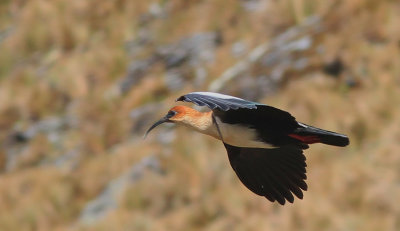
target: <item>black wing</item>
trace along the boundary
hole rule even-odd
[[[302,190],[307,191],[307,184],[305,183],[306,175],[306,159],[301,149],[289,146],[274,149],[244,148],[232,146],[224,143],[227,150],[230,163],[232,167],[243,184],[254,193],[265,197],[272,202],[277,201],[283,206],[286,200],[293,204],[294,199],[294,195],[301,199],[303,198],[303,194]]]
[[[300,126],[293,116],[287,112],[267,105],[259,104],[256,110],[251,110],[244,108],[226,111],[214,110],[214,115],[220,119],[224,123],[237,124],[251,128],[256,130],[259,140],[273,145],[278,147],[279,146],[294,144],[302,145],[303,143],[287,135],[292,133]],[[307,148],[305,144],[303,148]]]
[[[191,102],[199,106],[206,106],[213,110],[218,109],[223,111],[227,111],[231,109],[236,110],[241,108],[252,109],[256,109],[259,104],[239,98],[222,94],[209,92],[193,92],[180,97],[175,101],[180,101]]]

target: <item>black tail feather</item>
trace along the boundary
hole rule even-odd
[[[303,124],[299,124],[301,125],[301,127],[296,129],[294,133],[296,135],[304,137],[310,136],[312,137],[316,137],[318,140],[318,142],[329,145],[338,146],[343,147],[349,145],[349,138],[345,135],[334,132],[321,129],[307,125]]]

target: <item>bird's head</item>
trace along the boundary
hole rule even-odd
[[[192,120],[194,117],[198,116],[199,112],[189,107],[183,106],[176,106],[172,108],[171,108],[165,116],[151,126],[146,132],[144,137],[146,137],[151,130],[152,130],[159,125],[163,123],[172,123],[188,125]]]

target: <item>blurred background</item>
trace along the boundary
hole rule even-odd
[[[400,230],[400,2],[395,0],[325,0],[153,0],[149,1],[129,0],[102,1],[86,0],[1,0],[0,8],[0,230],[340,230]],[[265,103],[291,112],[299,121],[349,135],[351,143],[346,149],[315,144],[306,152],[309,189],[302,200],[282,206],[255,195],[243,186],[232,170],[221,142],[185,129],[162,125],[145,140],[141,139],[145,130],[175,104],[176,97],[192,91],[215,91]]]

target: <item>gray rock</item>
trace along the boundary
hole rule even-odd
[[[297,53],[306,51],[312,48],[313,42],[313,36],[321,31],[320,25],[320,18],[316,17],[309,17],[303,24],[290,28],[275,38],[271,41],[261,44],[255,48],[245,57],[239,61],[233,66],[229,68],[219,77],[210,84],[209,90],[215,92],[220,92],[224,87],[224,91],[231,91],[235,89],[233,80],[241,76],[249,76],[249,78],[267,78],[271,81],[265,81],[270,84],[269,88],[261,85],[254,86],[253,91],[257,92],[273,92],[273,88],[277,89],[285,79],[285,74],[291,70],[304,70],[309,64],[308,59],[299,59],[296,57]],[[226,89],[228,85],[231,90]],[[258,93],[253,94],[258,95]]]
[[[271,1],[269,0],[241,0],[242,6],[248,11],[260,11],[264,9],[267,5],[266,2]]]
[[[141,79],[145,76],[152,65],[156,61],[154,57],[146,60],[140,60],[134,61],[129,64],[126,76],[121,80],[119,84],[121,92],[125,93],[131,89],[131,87],[138,83]]]
[[[312,38],[308,35],[305,36],[299,39],[297,39],[281,46],[281,47],[278,48],[283,51],[290,52],[298,51],[302,51],[306,50],[310,48],[312,44]]]
[[[157,50],[158,54],[163,58],[166,68],[169,69],[180,66],[184,64],[188,64],[196,67],[204,63],[209,63],[214,61],[214,51],[220,40],[219,36],[221,36],[216,32],[209,32],[205,33],[198,33],[188,37],[184,38],[177,42],[169,45],[159,47]]]
[[[73,124],[75,120],[71,117],[50,117],[34,123],[26,129],[24,130],[17,125],[14,129],[14,131],[7,140],[4,144],[5,149],[6,157],[5,171],[10,171],[14,169],[18,166],[19,161],[23,156],[24,153],[29,153],[24,151],[27,147],[27,143],[32,139],[39,134],[44,134],[49,142],[54,146],[60,147],[60,150],[62,150],[64,132]]]
[[[245,54],[245,53],[247,49],[247,45],[243,42],[239,42],[241,41],[237,42],[232,45],[231,52],[234,57],[238,58]]]
[[[0,30],[0,43],[13,33],[14,29],[14,27],[10,27],[2,30]]]
[[[146,169],[154,172],[158,174],[163,174],[163,170],[161,169],[159,161],[157,157],[153,155],[142,158],[140,162],[135,164],[126,172],[119,177],[111,181],[106,187],[104,191],[100,193],[97,197],[87,203],[87,204],[80,214],[79,221],[80,224],[89,225],[93,224],[104,217],[110,212],[118,207],[118,200],[124,192],[127,186],[135,183],[143,177],[145,173]]]
[[[209,32],[207,33],[198,33],[180,40],[171,44],[160,46],[153,51],[147,58],[143,59],[134,58],[128,67],[127,73],[125,77],[123,77],[119,84],[119,89],[121,93],[125,93],[128,91],[143,78],[144,78],[154,64],[160,62],[164,64],[166,70],[165,79],[166,77],[165,83],[170,91],[175,91],[181,89],[186,83],[192,83],[193,74],[200,68],[204,69],[204,65],[213,62],[215,58],[215,49],[219,42],[220,41],[219,34],[215,32]],[[132,42],[127,45],[127,49],[133,52],[139,52],[142,43],[147,43],[151,36],[145,33],[145,35]],[[197,84],[200,81],[204,82],[204,75],[203,75],[197,79]],[[204,70],[201,74],[207,74]]]
[[[167,71],[164,78],[165,78],[165,84],[167,88],[171,91],[176,91],[180,89],[184,86],[184,76],[182,72],[177,68],[175,69],[174,69]]]
[[[146,129],[154,122],[160,118],[156,118],[157,113],[161,105],[160,103],[150,103],[152,104],[147,104],[143,106],[136,108],[133,109],[130,113],[130,117],[134,123],[131,129],[132,133],[137,134],[142,132]]]

